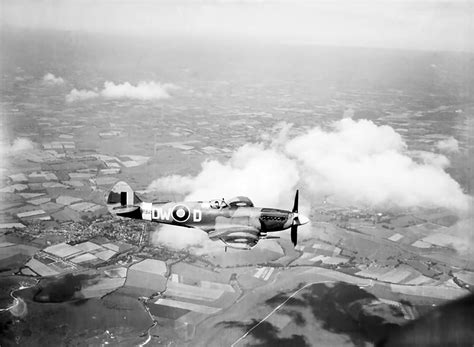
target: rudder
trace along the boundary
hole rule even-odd
[[[126,209],[135,208],[141,203],[141,199],[136,195],[131,187],[125,182],[121,181],[116,183],[109,192],[106,201],[107,207],[110,213],[115,214],[122,212]]]

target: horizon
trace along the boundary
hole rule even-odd
[[[103,1],[96,3],[89,0],[65,1],[46,0],[39,3],[29,0],[17,1],[13,3],[2,0],[3,15],[1,16],[2,28],[44,29],[149,38],[160,37],[188,37],[192,39],[220,39],[236,42],[243,40],[250,40],[258,43],[341,47],[382,48],[388,49],[426,51],[474,52],[474,44],[470,38],[474,36],[473,15],[474,3],[466,1],[419,1],[413,2],[401,1],[349,1],[341,0],[333,2],[321,1],[310,2],[300,1],[293,3],[285,1],[180,1],[176,3],[167,1],[142,1],[138,3],[125,0]]]

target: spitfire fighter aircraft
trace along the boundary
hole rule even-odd
[[[249,198],[240,196],[227,201],[221,200],[186,202],[143,202],[126,182],[118,182],[109,193],[107,199],[107,207],[112,214],[122,217],[145,220],[160,223],[199,229],[207,233],[210,239],[223,241],[226,247],[248,250],[254,247],[260,239],[273,238],[279,238],[269,236],[268,233],[284,230],[290,228],[293,245],[297,245],[297,230],[298,226],[308,223],[308,218],[298,213],[298,189],[296,193],[292,211],[269,208],[263,208],[255,207]]]

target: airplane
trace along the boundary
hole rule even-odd
[[[107,207],[110,213],[117,216],[185,227],[199,229],[207,233],[209,238],[214,241],[221,240],[225,245],[225,249],[230,248],[249,250],[253,248],[260,239],[266,239],[279,238],[269,236],[270,233],[291,228],[291,241],[296,247],[297,241],[297,232],[298,226],[308,223],[309,219],[303,215],[298,213],[298,189],[296,193],[292,211],[270,208],[263,208],[255,207],[249,198],[241,196],[236,197],[226,201],[217,199],[209,201],[177,202],[143,202],[126,182],[120,181],[114,185],[106,198]]]

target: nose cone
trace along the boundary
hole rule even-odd
[[[303,225],[308,223],[309,222],[309,218],[301,214],[297,213],[295,213],[294,216],[294,224],[297,225]]]
[[[309,218],[301,214],[300,215],[299,213],[298,218],[300,225],[303,225],[309,223]]]

